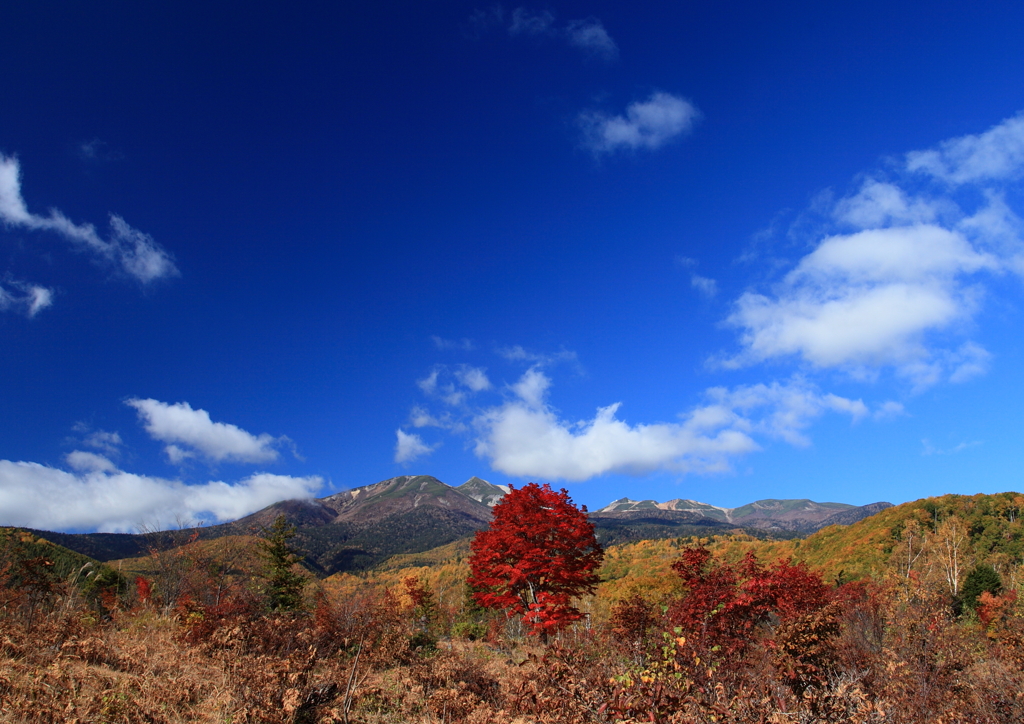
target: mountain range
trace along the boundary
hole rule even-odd
[[[296,545],[306,553],[305,565],[320,576],[372,568],[394,555],[421,552],[467,537],[490,524],[492,508],[509,490],[475,477],[454,488],[428,475],[405,475],[317,499],[281,501],[236,521],[192,530],[201,539],[262,532],[281,514],[297,529]],[[662,504],[652,500],[636,501],[624,497],[589,515],[600,543],[606,545],[647,538],[702,536],[734,532],[791,537],[806,535],[832,524],[850,524],[890,506],[888,502],[859,507],[840,503],[818,503],[808,500],[762,500],[737,508],[723,508],[689,500],[673,500]],[[155,548],[169,547],[189,532],[120,534],[103,533],[77,534],[31,531],[38,536],[101,561],[144,555]]]

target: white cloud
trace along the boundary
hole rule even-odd
[[[829,393],[822,395],[813,386],[797,378],[786,383],[759,384],[739,386],[732,389],[721,387],[711,388],[706,393],[707,397],[715,403],[710,409],[719,409],[738,416],[742,423],[742,429],[780,439],[794,446],[803,447],[810,445],[810,440],[803,432],[815,418],[828,411],[850,415],[852,422],[856,423],[868,415],[868,407],[860,400],[852,400]]]
[[[823,214],[826,229],[836,224],[843,233],[820,234],[812,249],[770,292],[748,291],[739,298],[726,322],[740,329],[741,352],[724,363],[729,368],[775,358],[792,357],[817,368],[842,368],[858,377],[872,378],[888,367],[918,390],[943,380],[962,382],[986,372],[992,356],[978,342],[954,338],[969,329],[987,294],[986,281],[1009,272],[1024,278],[1024,222],[1007,200],[1019,198],[1012,183],[1024,176],[1024,116],[1023,112],[980,134],[951,139],[931,149],[906,154],[904,166],[890,169],[895,179],[867,178],[854,194],[836,201],[824,193],[812,213]],[[954,186],[971,185],[962,192],[927,183],[926,176]]]
[[[438,385],[438,376],[439,378],[441,368],[435,367],[427,377],[417,381],[417,385],[426,395],[431,396],[436,393]]]
[[[443,365],[435,365],[427,377],[417,381],[417,385],[426,396],[440,399],[448,405],[455,407],[463,405],[469,395],[490,389],[492,386],[484,369],[467,365],[459,365],[453,372]],[[454,376],[455,382],[449,381]]]
[[[417,385],[427,397],[437,397],[450,406],[459,406],[464,402],[466,395],[465,391],[456,389],[454,383],[448,382],[441,382],[440,378],[442,374],[447,374],[445,366],[438,365],[433,368],[428,376],[417,381]]]
[[[119,433],[100,430],[90,432],[84,424],[80,423],[75,426],[75,430],[79,432],[88,433],[85,437],[83,442],[86,445],[103,451],[109,455],[117,455],[123,443]]]
[[[415,406],[410,413],[410,421],[413,426],[417,428],[428,427],[444,427],[442,420],[436,417],[423,407]]]
[[[490,389],[492,385],[486,375],[486,371],[482,368],[471,367],[465,365],[456,370],[455,375],[459,382],[473,392],[478,392]]]
[[[1024,277],[1024,222],[1008,205],[1001,191],[986,189],[985,193],[986,203],[973,214],[958,221],[956,228],[980,248],[988,251],[1000,260],[1005,268],[1018,275]]]
[[[539,408],[543,406],[546,395],[551,383],[550,379],[536,367],[532,367],[511,388],[518,398],[527,405],[534,408]]]
[[[119,267],[124,272],[144,283],[179,274],[169,254],[148,235],[130,226],[119,216],[112,214],[110,218],[111,233],[107,239],[102,238],[91,224],[74,224],[57,209],[52,209],[47,217],[30,213],[21,195],[20,168],[17,158],[0,155],[0,217],[7,225],[29,229],[56,232],[80,248],[86,249],[102,259]]]
[[[418,434],[412,433],[406,433],[400,429],[396,429],[396,441],[394,459],[395,463],[408,463],[432,452],[435,448],[426,444]]]
[[[962,233],[932,224],[920,224],[864,230],[855,233],[827,237],[789,273],[771,296],[750,292],[743,294],[726,322],[740,328],[744,351],[725,366],[737,366],[776,357],[796,356],[818,368],[844,367],[856,372],[889,365],[921,384],[931,377],[931,353],[925,343],[925,333],[943,330],[971,318],[978,305],[977,290],[964,279],[982,270],[999,271],[1000,263],[996,256],[976,250]]]
[[[214,462],[228,461],[235,462],[268,462],[278,459],[278,451],[273,447],[285,438],[275,438],[265,433],[256,436],[234,425],[212,421],[208,412],[201,409],[194,409],[186,402],[169,404],[152,399],[132,398],[125,403],[137,410],[147,432],[155,439],[169,444],[164,449],[172,463],[179,463],[185,459],[198,454]]]
[[[1024,111],[998,124],[984,133],[976,135],[967,135],[940,143],[938,148],[908,153],[906,159],[907,169],[913,172],[921,172],[951,184],[956,184],[1017,178],[1024,172]]]
[[[834,217],[842,223],[861,229],[873,228],[893,223],[907,223],[911,224],[928,223],[934,222],[940,210],[935,203],[919,198],[910,198],[904,190],[893,184],[869,179],[862,186],[858,193],[837,202],[833,211]]]
[[[687,100],[671,94],[659,91],[652,94],[647,100],[635,102],[628,106],[624,115],[610,116],[602,112],[592,111],[581,114],[579,121],[584,133],[583,145],[596,154],[610,153],[621,150],[657,149],[673,139],[690,131],[701,115],[697,108]]]
[[[35,463],[0,460],[0,524],[51,530],[98,530],[106,532],[131,532],[143,523],[170,524],[177,520],[193,521],[210,519],[219,522],[237,519],[281,500],[312,497],[324,484],[320,477],[294,477],[259,473],[232,484],[216,481],[198,485],[187,485],[179,481],[137,475],[115,470],[96,459],[90,471],[84,457],[77,457],[76,461],[83,464],[82,472],[74,473]]]
[[[802,431],[816,417],[828,410],[850,413],[856,421],[868,413],[863,403],[831,395],[821,395],[803,382],[708,390],[709,403],[682,416],[682,422],[630,425],[615,416],[621,404],[617,403],[598,409],[594,419],[574,422],[561,419],[545,400],[551,381],[534,367],[512,387],[518,397],[482,412],[474,422],[478,432],[475,448],[477,456],[488,459],[493,468],[511,476],[580,481],[611,472],[642,474],[661,469],[682,472],[719,472],[729,470],[731,458],[760,449],[752,435],[761,434],[799,445],[809,444]]]
[[[116,465],[106,457],[91,452],[75,450],[68,454],[66,458],[68,465],[76,470],[84,472],[115,472],[117,469]]]
[[[13,309],[21,311],[31,318],[35,316],[39,311],[52,305],[53,291],[44,287],[16,281],[7,281],[8,289],[0,285],[0,311],[5,311]]]
[[[570,45],[590,53],[607,61],[615,60],[618,56],[618,48],[614,41],[607,32],[603,25],[598,19],[592,17],[588,18],[570,21],[567,27],[566,32]]]

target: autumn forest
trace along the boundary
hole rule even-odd
[[[743,534],[634,541],[602,549],[587,518],[564,493],[531,484],[510,492],[496,507],[488,530],[418,555],[395,556],[368,571],[318,578],[304,567],[294,528],[283,515],[255,536],[237,535],[208,540],[186,530],[155,535],[145,555],[102,564],[21,529],[3,529],[0,552],[0,720],[14,722],[476,722],[736,722],[1014,722],[1024,719],[1024,610],[1017,597],[1024,580],[1024,496],[1013,493],[930,498],[890,508],[854,524],[824,528],[808,537],[784,540]]]

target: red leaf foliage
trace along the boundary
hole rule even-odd
[[[681,558],[671,567],[686,583],[689,592],[670,606],[669,617],[673,625],[682,628],[698,648],[718,647],[725,656],[741,650],[755,637],[756,629],[769,620],[776,619],[783,622],[820,610],[831,601],[831,591],[818,574],[813,573],[802,564],[794,564],[788,560],[781,560],[764,567],[751,552],[737,566],[713,562],[709,550],[695,546],[684,549]]]
[[[603,558],[603,551],[594,536],[594,528],[583,511],[573,504],[566,490],[556,492],[546,485],[529,484],[519,489],[514,488],[493,508],[493,519],[489,530],[478,531],[472,545],[470,585],[475,589],[474,597],[481,606],[503,609],[515,615],[521,615],[534,634],[544,634],[582,616],[572,604],[572,598],[594,592],[599,579],[596,573]]]

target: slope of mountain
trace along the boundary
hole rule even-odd
[[[805,499],[792,499],[788,500],[764,499],[731,510],[729,516],[731,521],[745,526],[766,528],[777,527],[795,530],[805,529],[828,518],[838,512],[848,511],[856,506],[839,503],[818,503]]]
[[[851,508],[847,510],[842,510],[828,517],[816,524],[816,529],[820,530],[826,527],[834,525],[851,525],[886,509],[894,506],[887,502],[878,502],[867,505]]]
[[[281,501],[234,522],[191,530],[141,534],[69,534],[32,531],[37,535],[101,561],[130,558],[181,545],[193,536],[203,540],[240,535],[257,535],[270,526],[280,514],[297,528],[296,545],[306,554],[305,564],[320,576],[368,569],[397,554],[417,554],[467,537],[489,524],[492,508],[508,490],[475,477],[454,488],[430,476],[404,475],[318,499]],[[652,500],[636,501],[623,498],[590,515],[599,540],[605,545],[649,538],[701,536],[739,532],[787,537],[805,535],[829,524],[850,524],[889,505],[882,503],[859,507],[836,503],[818,503],[808,500],[761,500],[732,510],[682,498],[661,503]]]
[[[652,515],[661,520],[672,520],[658,512],[690,515],[717,522],[728,528],[739,528],[798,534],[808,534],[826,525],[851,523],[873,514],[891,505],[887,503],[875,503],[868,506],[856,506],[839,503],[818,503],[805,499],[769,499],[761,500],[736,508],[724,508],[690,500],[677,499],[662,503],[652,500],[635,501],[623,497],[598,511],[593,516],[615,515],[620,518],[647,518]],[[692,524],[692,518],[679,518],[680,524]],[[704,521],[699,525],[709,525]]]
[[[93,559],[100,561],[106,561],[143,555],[147,552],[147,536],[136,534],[93,533],[85,534],[73,534],[25,528],[25,530],[39,537]]]
[[[0,530],[0,575],[18,578],[21,574],[20,565],[23,560],[42,559],[48,561],[50,565],[45,565],[46,573],[60,580],[79,574],[88,565],[99,566],[97,560],[56,543],[27,529],[3,527]],[[35,570],[43,570],[39,566]]]
[[[306,553],[306,565],[320,575],[371,568],[393,555],[428,550],[465,537],[490,523],[491,512],[489,506],[430,476],[401,476],[356,488],[319,499],[306,501],[283,501],[232,523],[203,530],[204,537],[215,531],[229,530],[233,533],[257,532],[269,526],[278,515],[282,515],[297,528],[296,545]],[[484,490],[478,483],[473,488]]]
[[[507,486],[501,486],[492,484],[478,477],[474,476],[461,485],[455,488],[459,492],[477,501],[492,507],[510,490]]]
[[[1007,571],[1024,557],[1024,521],[1020,518],[1024,509],[1024,495],[1014,492],[967,496],[950,494],[887,507],[874,515],[848,525],[825,527],[800,542],[797,557],[824,572],[830,579],[842,572],[846,577],[878,576],[884,573],[894,552],[900,549],[907,524],[912,521],[921,528],[919,542],[926,555],[938,556],[941,549],[941,525],[954,516],[963,521],[969,534],[969,544],[963,552],[964,560],[993,563],[998,569]]]
[[[590,521],[594,524],[596,537],[603,546],[616,545],[634,540],[697,536],[702,537],[727,534],[743,531],[739,526],[688,511],[665,510],[655,507],[628,508],[624,510],[615,509],[605,512],[600,511],[589,515]]]
[[[424,551],[461,539],[486,526],[491,519],[491,507],[430,476],[400,476],[319,499],[282,501],[236,521],[197,529],[149,534],[69,534],[32,531],[37,535],[102,561],[139,557],[154,549],[158,550],[180,545],[194,534],[204,540],[225,536],[260,534],[281,514],[297,529],[296,546],[306,554],[305,564],[319,575],[370,568],[395,554]],[[479,479],[470,479],[467,490],[492,500],[495,494],[487,487],[502,490]]]

